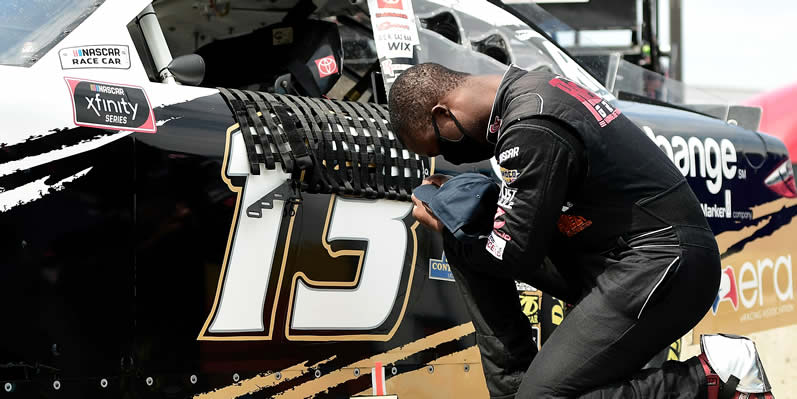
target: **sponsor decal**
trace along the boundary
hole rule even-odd
[[[499,164],[509,159],[511,159],[519,155],[519,148],[520,147],[516,146],[499,153]]]
[[[493,233],[500,237],[506,241],[511,241],[511,236],[504,232],[499,230],[504,227],[506,223],[505,218],[506,211],[499,207],[498,207],[494,216]]]
[[[507,184],[511,184],[516,181],[519,175],[519,172],[515,169],[507,169],[503,167],[500,167],[500,169],[503,181]]]
[[[746,179],[747,174],[745,169],[737,167],[737,153],[733,142],[727,139],[716,140],[710,137],[702,139],[695,137],[672,136],[668,138],[661,135],[656,135],[650,127],[644,125],[642,129],[651,140],[661,148],[685,177],[700,177],[706,179],[706,187],[711,194],[718,194],[723,186],[723,179],[729,180],[736,179]]]
[[[411,53],[412,51],[410,42],[394,41],[388,41],[387,46],[390,51],[395,51],[407,53]]]
[[[377,7],[381,9],[394,9],[403,10],[403,0],[377,0]]]
[[[565,310],[566,306],[563,300],[557,300],[551,310],[551,320],[552,324],[557,326],[561,324],[565,316]]]
[[[495,116],[495,120],[494,121],[489,127],[489,132],[492,133],[497,133],[500,129],[502,121],[499,116]]]
[[[377,53],[380,59],[412,58],[414,53],[414,46],[419,43],[417,30],[414,20],[414,16],[410,2],[405,2],[401,0],[369,0],[369,8],[371,9],[372,27],[375,32],[374,38],[377,49]]]
[[[272,30],[272,44],[276,46],[277,45],[284,45],[293,43],[293,27],[284,27],[282,28],[276,28]]]
[[[511,241],[512,237],[508,234],[499,230],[494,230],[493,233],[502,238],[506,241]]]
[[[568,237],[572,237],[585,229],[590,226],[592,222],[581,216],[562,214],[559,219],[557,225],[560,232],[564,234]]]
[[[494,223],[493,228],[496,230],[501,229],[506,223],[504,219],[504,216],[506,213],[501,207],[497,208],[496,213],[494,217]]]
[[[383,31],[392,29],[396,29],[409,30],[410,28],[409,24],[395,23],[390,21],[386,21],[381,23],[377,26],[377,30],[379,31]]]
[[[506,244],[506,240],[505,240],[499,236],[493,231],[490,235],[487,240],[486,247],[487,251],[499,260],[503,260],[503,254]]]
[[[743,311],[754,308],[780,304],[794,299],[793,273],[791,259],[791,254],[774,259],[766,258],[752,262],[743,263],[737,275],[735,266],[727,266],[723,269],[720,286],[712,308],[712,313],[716,316],[720,304],[727,301],[733,307],[734,311],[738,311],[740,303]],[[779,306],[768,308],[763,311],[747,312],[740,316],[740,321],[754,320],[775,315],[779,312],[794,310],[793,304],[783,308]],[[771,290],[765,290],[764,282],[771,282]],[[771,292],[775,294],[773,299]]]
[[[62,69],[104,68],[115,69],[130,69],[130,60],[129,49],[127,45],[89,45],[83,46],[64,48],[59,51],[59,55]]]
[[[432,279],[447,281],[455,281],[450,265],[446,257],[444,252],[440,259],[429,259],[429,278]]]
[[[540,322],[539,318],[541,298],[542,294],[539,290],[535,292],[521,292],[519,296],[521,307],[523,313],[528,319],[531,324],[539,324]]]
[[[511,209],[514,204],[514,200],[517,190],[518,189],[513,188],[509,188],[505,182],[502,182],[501,190],[498,202],[499,207],[506,209]]]
[[[731,194],[730,190],[725,190],[725,205],[719,205],[715,204],[711,206],[702,202],[700,205],[705,217],[710,218],[730,218],[732,213],[731,208]]]
[[[515,281],[517,291],[536,291],[536,288],[526,283],[518,281]]]
[[[385,59],[381,61],[380,60],[381,69],[383,73],[386,76],[393,77],[394,73],[392,65],[392,61],[389,59]]]
[[[549,84],[562,90],[576,99],[584,105],[590,113],[594,116],[600,127],[605,127],[620,115],[620,110],[615,108],[606,101],[592,92],[582,87],[576,83],[568,80],[562,77],[557,77],[548,82]]]
[[[736,285],[736,278],[734,268],[731,266],[727,266],[722,271],[720,284],[717,296],[712,305],[712,313],[716,315],[718,306],[720,302],[730,302],[732,305],[734,310],[738,310],[738,291]]]
[[[724,190],[724,199],[725,203],[720,205],[716,204],[711,205],[704,203],[700,204],[703,213],[706,218],[730,218],[742,220],[752,220],[753,216],[752,211],[733,211],[731,204],[731,190]]]
[[[80,126],[138,132],[155,133],[157,129],[154,120],[152,109],[147,96],[143,88],[136,86],[83,80],[72,78],[65,78],[72,97],[74,123]]]
[[[332,75],[338,73],[338,67],[335,59],[333,55],[330,55],[325,57],[314,60],[316,64],[320,79]]]
[[[530,291],[519,292],[519,298],[522,312],[528,319],[531,325],[533,332],[533,339],[539,351],[541,348],[541,338],[540,317],[542,297],[542,292],[530,290]]]
[[[678,339],[678,340],[672,343],[669,347],[667,360],[671,360],[678,361],[680,360],[681,348],[681,339]]]
[[[409,19],[409,18],[406,14],[390,12],[385,12],[387,13],[377,13],[375,14],[377,18],[394,18]]]
[[[375,39],[377,43],[377,50],[381,57],[385,57],[390,59],[403,58],[412,58],[414,50],[413,45],[419,43],[412,32],[408,32],[404,30],[390,30],[383,32],[379,32],[375,34]]]

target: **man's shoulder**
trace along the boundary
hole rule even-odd
[[[527,88],[535,86],[539,84],[548,82],[558,76],[558,75],[546,70],[534,70],[528,71],[524,70],[520,70],[513,81],[508,85],[512,88]]]

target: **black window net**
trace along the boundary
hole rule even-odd
[[[291,174],[296,188],[309,193],[330,193],[370,198],[385,198],[409,202],[413,188],[420,184],[428,169],[429,159],[408,151],[390,130],[387,107],[372,103],[362,103],[220,88],[221,93],[228,103],[242,131],[251,173],[259,174],[261,164],[272,171],[279,164],[284,171]]]

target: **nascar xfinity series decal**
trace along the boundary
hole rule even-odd
[[[66,48],[59,50],[59,55],[62,69],[104,68],[111,69],[130,69],[130,60],[129,49],[127,45],[91,45],[89,46],[83,46]]]
[[[156,133],[156,127],[151,106],[143,88],[135,86],[83,80],[71,78],[65,78],[69,88],[72,99],[74,123],[79,126],[149,133]]]

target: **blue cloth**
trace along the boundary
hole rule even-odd
[[[483,175],[474,173],[465,173],[452,178],[440,187],[430,184],[417,187],[413,193],[419,200],[427,204],[433,213],[454,236],[461,241],[478,239],[489,235],[492,229],[492,222],[496,211],[499,192],[499,187],[493,180]]]

